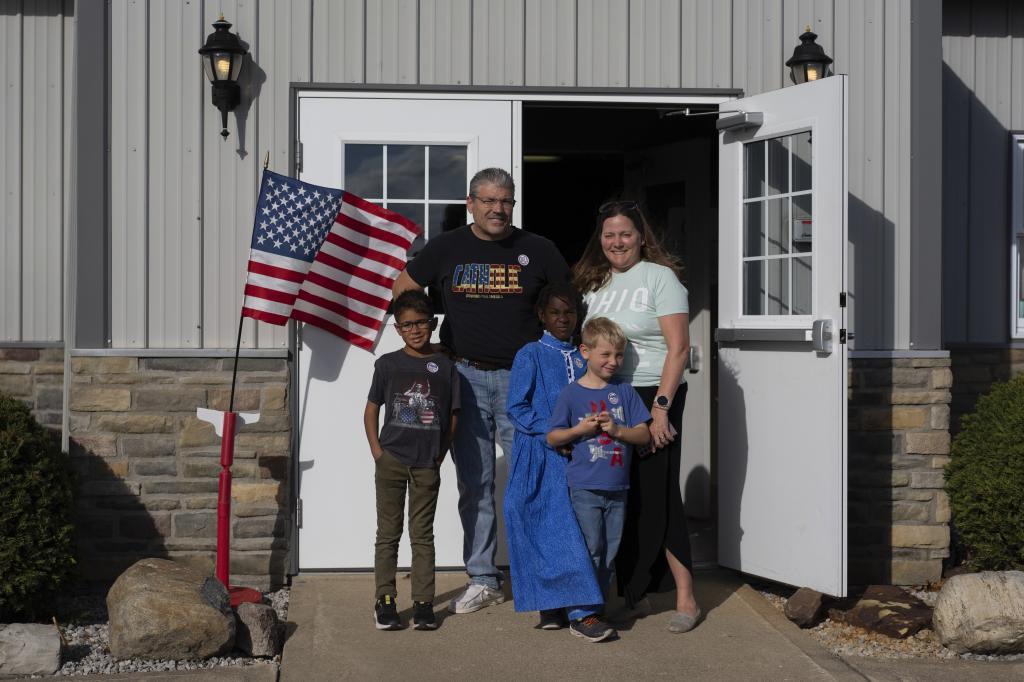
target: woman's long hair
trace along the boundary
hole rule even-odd
[[[607,283],[611,276],[611,266],[604,254],[601,243],[604,222],[611,217],[621,216],[628,218],[639,232],[641,260],[655,263],[670,268],[682,282],[683,265],[679,258],[667,252],[645,218],[637,202],[624,200],[609,202],[603,205],[597,214],[596,227],[580,259],[572,269],[572,283],[581,293],[586,294],[599,289]]]

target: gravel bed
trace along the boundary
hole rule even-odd
[[[1015,661],[1024,660],[1024,654],[1001,655],[959,654],[944,647],[931,629],[924,629],[905,639],[896,639],[826,618],[822,623],[806,630],[816,641],[835,656],[859,656],[892,659],[922,658],[940,660],[958,659],[980,661]],[[758,592],[777,609],[783,611],[790,592],[782,589],[761,587]],[[904,588],[929,606],[933,608],[939,592]]]
[[[271,663],[279,664],[280,656],[264,659],[258,659],[247,656],[237,649],[228,656],[199,660],[178,661],[141,659],[115,660],[109,652],[109,628],[104,594],[92,594],[73,597],[62,611],[72,614],[68,623],[61,623],[59,628],[67,646],[63,650],[63,664],[57,675],[64,676],[142,672],[158,672],[180,670],[210,669],[227,666],[247,666]],[[275,609],[280,622],[286,622],[290,595],[288,587],[272,592],[264,593],[264,601]]]

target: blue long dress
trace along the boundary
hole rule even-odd
[[[547,423],[560,390],[585,372],[585,363],[574,345],[559,340],[546,332],[540,340],[524,346],[517,354],[511,371],[507,411],[515,429],[504,508],[515,611],[521,612],[604,603],[602,593],[596,579],[593,565],[570,501],[565,471],[567,460],[548,446],[546,441]]]

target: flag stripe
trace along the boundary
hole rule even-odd
[[[320,253],[333,257],[357,267],[361,267],[365,266],[392,280],[396,279],[404,267],[404,263],[402,269],[394,269],[382,263],[362,258],[331,242],[325,241]],[[319,263],[314,262],[313,267],[315,269]],[[320,267],[326,267],[321,262]],[[390,291],[390,286],[386,287]]]
[[[379,325],[372,327],[366,327],[353,320],[332,311],[317,306],[308,301],[298,299],[295,306],[295,310],[301,310],[314,318],[323,320],[328,323],[344,328],[349,331],[362,337],[371,339],[375,338],[379,329]]]
[[[246,296],[252,296],[279,303],[289,305],[293,304],[297,294],[278,291],[278,290],[257,286],[249,282],[245,287],[244,292]]]
[[[356,230],[344,225],[331,230],[328,236],[341,236],[350,241],[402,260],[404,263],[411,241],[400,239],[401,244],[396,244],[394,240],[381,239],[374,234],[366,234],[367,230]]]
[[[382,241],[387,242],[404,249],[408,249],[411,244],[411,240],[406,239],[404,236],[389,232],[358,220],[344,213],[340,213],[337,217],[336,222],[347,228],[359,233]]]
[[[299,292],[298,299],[326,310],[333,312],[369,329],[379,328],[380,320],[374,317],[368,316],[355,311],[338,301],[323,297],[318,296],[306,289]]]
[[[389,289],[393,286],[393,279],[369,270],[351,264],[321,251],[317,256],[317,262],[330,266],[338,270],[360,278],[384,288]]]
[[[404,266],[404,261],[370,247],[361,245],[353,242],[339,235],[332,233],[326,238],[329,242],[352,253],[363,257],[389,266],[400,271]]]
[[[367,338],[353,333],[339,326],[313,316],[300,309],[295,309],[292,314],[292,317],[297,320],[308,323],[325,330],[354,345],[367,350],[372,350],[373,346],[373,341]]]
[[[343,192],[342,211],[346,204],[393,224],[397,227],[405,228],[412,236],[410,240],[421,234],[422,228],[410,219],[394,211],[380,206],[348,192]]]
[[[297,272],[286,268],[278,267],[251,257],[249,263],[249,271],[255,273],[269,276],[284,280],[301,284],[305,277],[305,272]]]
[[[248,284],[252,284],[256,286],[271,289],[280,292],[289,293],[293,295],[299,291],[301,283],[292,282],[269,276],[250,272],[246,282]]]
[[[309,284],[352,299],[381,310],[386,310],[389,304],[389,300],[371,294],[355,287],[349,286],[335,279],[327,277],[316,271],[311,271],[307,279]]]
[[[248,317],[279,326],[288,323],[289,317],[284,315],[280,315],[261,310],[251,308],[247,307],[243,307],[242,311],[244,316]]]

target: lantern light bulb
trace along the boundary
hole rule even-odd
[[[221,81],[227,80],[229,76],[231,65],[231,56],[222,54],[214,57],[214,64],[218,80]]]
[[[808,66],[806,71],[807,81],[816,81],[819,77],[818,69],[814,67]]]

